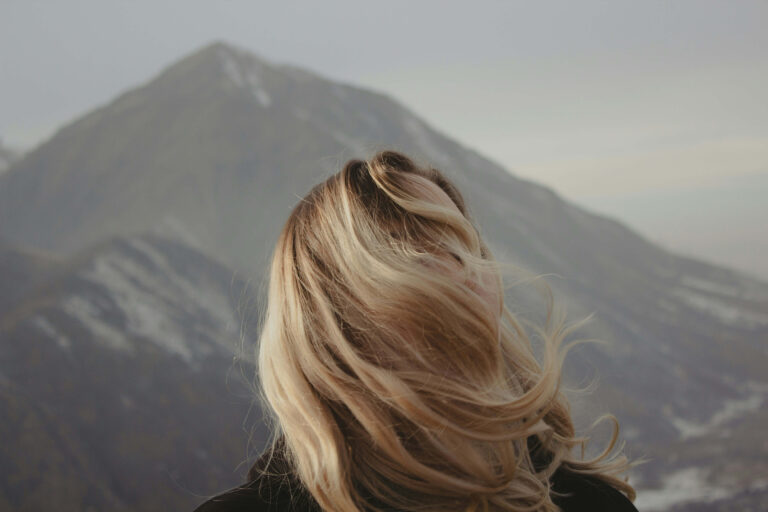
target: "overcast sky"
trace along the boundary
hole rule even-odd
[[[515,173],[550,185],[564,195],[587,203],[595,198],[716,182],[724,177],[768,170],[768,1],[503,1],[404,1],[370,2],[325,0],[321,2],[193,1],[69,1],[0,0],[0,137],[11,146],[29,147],[48,137],[60,125],[155,75],[165,66],[216,38],[249,48],[268,60],[297,64],[334,79],[383,91],[397,98],[439,130],[484,153]]]

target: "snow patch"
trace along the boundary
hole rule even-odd
[[[245,84],[238,65],[232,56],[226,51],[221,51],[220,54],[223,70],[232,83],[238,87],[243,87]]]
[[[59,347],[63,349],[69,349],[71,346],[71,342],[65,335],[58,331],[52,323],[45,317],[39,314],[33,318],[33,323],[47,335],[54,340]]]
[[[202,243],[186,225],[180,220],[170,215],[165,215],[160,222],[151,229],[152,232],[163,236],[169,236],[177,239],[189,246],[204,252],[204,247]]]
[[[229,51],[222,49],[219,53],[223,71],[227,77],[236,87],[249,89],[257,101],[265,108],[269,107],[272,103],[272,99],[264,88],[260,77],[255,68],[256,62],[249,62],[247,66],[233,57]]]
[[[113,349],[125,351],[132,351],[132,348],[128,341],[123,334],[101,319],[101,313],[100,308],[81,296],[74,295],[68,297],[62,301],[62,309],[71,316],[83,324],[92,334],[96,341],[104,344]]]
[[[191,360],[192,353],[187,343],[185,335],[176,328],[176,323],[168,317],[168,307],[159,299],[155,283],[151,275],[133,261],[120,255],[110,255],[109,259],[101,256],[95,259],[92,269],[82,275],[108,288],[119,307],[126,317],[126,327],[129,332],[153,341],[170,352],[177,354],[187,361]]]
[[[768,325],[768,315],[746,310],[735,306],[715,297],[704,295],[683,287],[676,287],[670,292],[692,307],[717,318],[725,323],[733,325],[740,325],[752,328],[764,325]]]
[[[208,315],[214,323],[216,328],[228,332],[236,332],[236,319],[229,298],[223,294],[216,291],[213,287],[194,283],[176,271],[169,263],[166,257],[159,251],[146,242],[140,239],[131,240],[131,245],[141,251],[150,258],[163,271],[163,275],[166,279],[164,286],[157,287],[155,281],[145,272],[144,280],[150,286],[155,283],[156,289],[155,294],[166,298],[169,303],[179,297],[184,297],[193,307],[190,313],[199,319],[201,312]]]
[[[680,435],[680,439],[688,439],[704,435],[710,431],[710,426],[707,424],[700,424],[686,420],[680,417],[670,416],[669,419],[675,428],[678,429]]]
[[[153,247],[150,244],[139,238],[132,238],[128,243],[135,249],[146,256],[155,266],[161,269],[168,269],[168,262],[164,255]]]
[[[690,421],[674,416],[669,417],[670,421],[679,431],[681,440],[684,440],[708,434],[714,432],[722,426],[734,419],[745,414],[758,410],[762,405],[765,400],[766,389],[760,383],[751,383],[747,385],[752,391],[748,396],[736,399],[728,399],[724,401],[720,409],[714,413],[706,423],[699,423]]]
[[[680,281],[685,286],[707,292],[735,297],[740,297],[740,292],[739,288],[712,281],[699,278],[692,276],[683,276]]]
[[[253,69],[246,71],[246,81],[250,87],[252,93],[262,106],[266,108],[270,106],[272,102],[271,98],[263,87],[259,75]]]
[[[131,239],[129,244],[152,261],[157,270],[147,268],[128,256],[118,252],[102,255],[94,259],[91,267],[80,273],[82,277],[106,288],[125,318],[127,332],[147,340],[189,362],[197,353],[210,352],[210,345],[193,345],[193,340],[201,339],[199,334],[209,335],[214,344],[231,351],[232,347],[228,343],[239,330],[230,301],[226,295],[217,291],[214,286],[193,282],[178,273],[163,254],[149,243],[140,239]],[[190,319],[194,319],[194,325],[190,327]]]
[[[734,493],[728,489],[713,485],[707,482],[708,471],[703,468],[695,467],[689,467],[674,472],[664,477],[664,486],[659,489],[638,489],[637,498],[634,503],[638,510],[642,510],[646,512],[662,511],[678,504],[689,502],[709,502],[725,498]]]

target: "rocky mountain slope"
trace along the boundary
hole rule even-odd
[[[17,151],[6,146],[0,138],[0,174],[6,171],[10,165],[20,158],[21,152]]]
[[[250,347],[247,308],[257,306],[249,297],[247,283],[219,263],[176,240],[152,234],[128,237],[113,237],[84,250],[72,259],[61,259],[3,244],[0,248],[0,281],[5,299],[10,288],[15,296],[0,305],[0,398],[2,447],[0,451],[0,510],[191,510],[203,495],[220,491],[234,479],[241,479],[248,468],[235,466],[248,458],[246,448],[252,428],[256,452],[265,437],[258,405],[251,408],[251,422],[244,416],[252,401],[247,384],[253,376],[253,367],[244,359],[232,360],[245,347]]]

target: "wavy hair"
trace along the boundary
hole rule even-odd
[[[390,507],[402,511],[559,510],[550,498],[550,477],[560,467],[603,479],[635,500],[635,490],[621,474],[633,466],[624,454],[612,454],[618,437],[619,423],[611,413],[600,418],[613,420],[613,435],[605,450],[593,459],[583,460],[587,437],[576,437],[568,403],[560,388],[564,356],[578,341],[563,345],[564,338],[582,323],[568,324],[548,291],[546,320],[541,326],[520,321],[504,304],[504,274],[517,267],[496,260],[482,239],[459,190],[439,169],[419,165],[402,153],[386,149],[366,161],[354,159],[311,191],[294,207],[277,240],[271,262],[267,305],[258,344],[258,375],[261,396],[273,424],[272,450],[280,440],[291,467],[323,510],[338,512],[377,511]],[[530,329],[543,341],[542,363],[535,358]],[[581,446],[581,457],[571,454],[575,446]]]

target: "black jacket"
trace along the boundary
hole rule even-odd
[[[209,499],[196,508],[193,512],[322,512],[321,508],[295,475],[291,473],[280,449],[277,449],[270,461],[268,451],[263,454],[250,470],[247,483],[213,497]],[[553,496],[553,501],[566,512],[638,512],[636,508],[626,496],[613,487],[596,478],[578,475],[561,468],[552,475],[552,486],[555,491],[570,494],[565,497]],[[268,470],[269,475],[262,474],[263,469]]]

